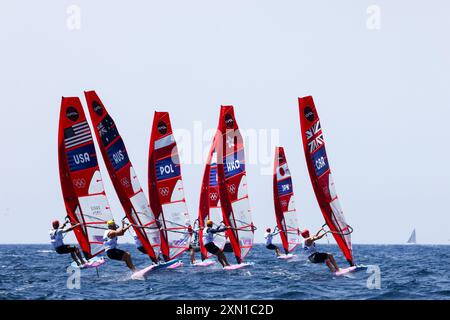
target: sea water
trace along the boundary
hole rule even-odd
[[[237,270],[224,271],[218,263],[211,267],[190,267],[188,254],[181,256],[185,266],[172,270],[159,270],[151,273],[145,281],[132,280],[131,275],[124,263],[110,260],[100,268],[97,275],[96,269],[78,270],[68,269],[71,261],[70,255],[58,255],[52,250],[50,245],[0,245],[0,299],[179,299],[183,300],[236,299],[376,299],[450,299],[450,246],[426,245],[354,245],[354,253],[357,263],[367,265],[368,269],[341,277],[334,277],[324,264],[310,264],[298,249],[293,253],[298,256],[289,260],[276,259],[273,251],[269,251],[262,245],[256,245],[245,260],[255,262],[252,266]],[[140,268],[150,265],[150,260],[131,245],[121,245],[130,252],[136,265]],[[321,249],[334,254],[340,266],[348,267],[336,245],[320,245]],[[231,263],[237,263],[231,253],[226,255]]]

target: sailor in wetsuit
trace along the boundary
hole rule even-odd
[[[66,229],[65,230],[65,226],[69,223],[68,219],[60,228],[60,224],[58,220],[53,220],[52,225],[53,229],[49,231],[51,242],[55,251],[59,254],[66,254],[70,253],[72,258],[78,266],[82,266],[86,263],[80,253],[79,249],[75,246],[68,245],[64,244],[63,239],[66,233],[72,231],[81,224],[76,224]]]
[[[221,227],[219,226],[215,228],[213,226],[213,221],[211,220],[207,220],[206,224],[207,228],[204,230],[203,237],[203,243],[207,251],[212,254],[217,256],[218,260],[222,265],[223,267],[228,266],[230,265],[227,260],[225,255],[222,250],[215,245],[214,240],[214,234],[218,233],[223,232],[230,228],[231,227],[225,227],[227,226]]]
[[[132,262],[130,253],[117,248],[118,237],[123,236],[126,231],[131,227],[131,224],[125,227],[123,224],[121,228],[119,228],[113,219],[107,222],[108,228],[105,232],[103,238],[103,243],[105,250],[107,256],[112,260],[125,261],[126,265],[135,273],[136,269]]]
[[[319,252],[316,247],[315,242],[324,236],[329,232],[325,232],[322,234],[320,234],[323,229],[321,229],[317,232],[315,236],[310,237],[309,230],[305,229],[301,234],[304,239],[302,242],[302,246],[304,251],[307,255],[310,262],[313,263],[323,263],[325,262],[328,267],[332,272],[336,272],[340,270],[332,254],[327,253],[323,252]]]
[[[277,256],[281,256],[281,252],[279,248],[272,243],[273,241],[273,237],[281,232],[279,231],[277,231],[271,232],[271,228],[267,228],[264,237],[266,241],[266,248],[270,250],[275,250]]]

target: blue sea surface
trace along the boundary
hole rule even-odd
[[[329,272],[325,265],[308,263],[300,250],[294,252],[297,256],[291,260],[276,259],[273,252],[268,250],[262,245],[256,245],[245,260],[254,262],[253,266],[237,270],[225,271],[218,264],[211,267],[193,267],[189,265],[188,254],[182,255],[185,266],[172,270],[159,270],[150,274],[146,281],[131,280],[131,275],[124,263],[110,260],[100,268],[98,276],[95,269],[81,270],[80,288],[68,288],[68,279],[70,275],[67,270],[71,260],[69,255],[58,255],[52,250],[50,245],[0,245],[0,299],[154,299],[205,300],[228,299],[280,299],[293,300],[316,299],[450,299],[450,246],[428,245],[354,245],[354,252],[357,263],[367,265],[369,269],[341,277],[336,277]],[[142,268],[150,264],[149,259],[140,253],[131,245],[122,245],[122,248],[130,251],[137,266]],[[323,250],[333,253],[342,267],[347,266],[336,245],[320,245]],[[228,253],[229,261],[235,263],[235,259]]]

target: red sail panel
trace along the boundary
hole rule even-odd
[[[199,238],[201,255],[203,260],[212,256],[205,248],[203,242],[203,232],[206,227],[206,221],[211,220],[218,226],[223,219],[222,214],[217,169],[216,137],[214,138],[205,167],[200,194],[200,200],[198,222],[199,220]],[[226,241],[226,236],[222,233],[216,233],[214,239],[215,245],[222,249],[224,248]]]
[[[351,228],[346,222],[336,193],[334,184],[330,169],[325,147],[325,143],[323,135],[320,120],[311,95],[303,98],[299,98],[299,108],[302,137],[306,161],[312,184],[319,205],[326,222],[332,233],[337,243],[350,265],[354,265],[352,250],[351,235]]]
[[[283,147],[276,147],[274,165],[273,184],[274,202],[277,225],[285,252],[287,254],[295,249],[295,247],[299,244],[300,240],[299,236],[300,234],[295,206],[295,202],[293,186],[291,174],[288,166]]]
[[[136,235],[142,244],[146,251],[152,261],[156,262],[160,247],[160,243],[159,228],[156,222],[154,214],[151,210],[147,199],[142,189],[137,176],[134,170],[123,141],[115,123],[107,111],[104,105],[98,96],[95,91],[87,91],[85,95],[95,134],[109,174],[128,221],[132,224]]]
[[[162,227],[161,232],[161,251],[165,260],[171,260],[180,255],[189,248],[190,236],[188,230],[190,221],[185,200],[183,183],[181,173],[181,164],[175,139],[173,135],[172,128],[168,112],[155,112],[152,129],[149,150],[148,173],[149,195],[151,207]]]
[[[239,129],[235,118],[233,106],[221,106],[220,118],[218,128],[219,136],[217,148],[218,160],[218,172],[220,196],[224,221],[226,225],[232,228],[226,231],[238,263],[242,262],[244,258],[250,251],[253,245],[254,230],[248,196],[246,172],[245,167],[246,166],[243,139]]]
[[[81,223],[81,225],[73,230],[85,257],[89,259],[103,252],[103,233],[107,229],[106,222],[113,219],[104,189],[96,152],[90,128],[83,110],[80,99],[76,97],[63,97],[61,103],[58,140],[58,153],[60,180],[67,214],[72,223]]]

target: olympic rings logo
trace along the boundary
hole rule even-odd
[[[75,179],[73,180],[73,184],[76,188],[80,189],[85,187],[86,186],[86,182],[84,178],[83,180],[82,178],[80,179]]]
[[[130,185],[130,181],[126,178],[122,178],[121,180],[121,184],[125,187],[129,187]]]
[[[218,199],[218,194],[216,193],[210,193],[210,199],[214,201]]]
[[[161,196],[168,196],[169,194],[169,188],[167,187],[163,187],[165,188],[160,188],[159,191]]]

